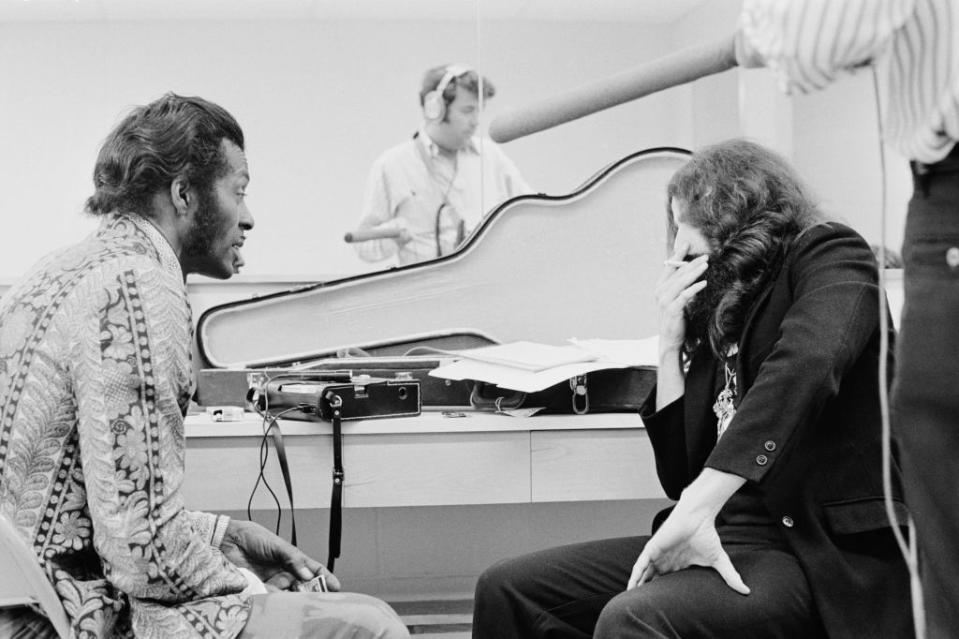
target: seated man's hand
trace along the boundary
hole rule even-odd
[[[329,591],[340,591],[340,585],[336,577],[318,561],[310,557],[291,544],[254,522],[231,519],[220,547],[225,557],[237,566],[249,569],[261,579],[269,590],[286,590],[298,582],[307,581],[320,574],[324,573]]]
[[[713,521],[688,516],[674,511],[647,543],[634,566],[627,588],[639,586],[659,576],[694,566],[711,567],[717,571],[730,588],[742,594],[749,594],[749,589],[745,584],[722,546]]]
[[[707,467],[683,492],[679,500],[669,516],[647,543],[634,566],[627,585],[628,589],[644,584],[659,575],[663,575],[693,566],[701,566],[715,569],[730,588],[744,595],[749,595],[750,591],[723,548],[715,526],[715,519],[723,504],[746,482],[744,478]]]

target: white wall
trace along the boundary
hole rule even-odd
[[[481,51],[475,26],[467,23],[309,22],[207,22],[63,23],[7,23],[0,26],[0,207],[8,218],[0,242],[0,280],[15,277],[46,250],[74,241],[94,226],[80,211],[90,191],[92,167],[102,139],[131,105],[148,102],[168,90],[207,97],[227,107],[244,127],[252,176],[248,202],[258,222],[246,246],[246,275],[325,276],[370,270],[340,238],[356,223],[367,168],[380,151],[412,135],[420,120],[416,92],[424,69],[447,62],[481,63],[499,90],[488,109],[491,117],[499,105],[522,104],[670,50],[669,30],[620,25],[582,25],[566,23],[483,24]],[[573,189],[604,165],[642,147],[673,143],[682,136],[682,124],[675,115],[684,93],[661,96],[506,146],[535,189],[559,194]]]
[[[880,142],[880,134],[871,74],[867,71],[844,77],[822,92],[792,98],[794,118],[793,158],[797,168],[813,187],[827,212],[853,226],[872,244],[882,243],[898,252],[902,242],[906,207],[912,188],[906,161]],[[886,199],[886,228],[884,236],[881,228],[884,192]],[[882,165],[883,153],[885,157],[885,174]]]
[[[741,108],[737,70],[731,70],[702,78],[685,87],[690,93],[689,110],[686,116],[688,138],[693,149],[730,138],[743,135],[740,113]],[[741,0],[710,0],[689,13],[674,26],[674,45],[675,49],[708,45],[725,39],[731,42],[736,26]]]
[[[524,106],[618,73],[672,52],[673,46],[672,27],[645,27],[604,23],[582,24],[556,23],[500,23],[485,24],[482,40],[482,65],[500,90],[488,109],[491,117],[506,107]],[[534,189],[551,194],[564,194],[577,187],[602,168],[637,150],[660,146],[689,146],[687,117],[689,98],[688,89],[681,87],[606,110],[505,144],[504,148],[521,168]]]

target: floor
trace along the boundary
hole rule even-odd
[[[467,598],[462,600],[390,601],[391,606],[397,611],[413,635],[420,636],[424,639],[470,639],[473,602]]]

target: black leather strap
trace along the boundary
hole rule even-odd
[[[335,559],[340,556],[341,546],[342,518],[342,490],[345,475],[342,464],[342,443],[341,414],[339,409],[335,408],[332,413],[333,449],[333,475],[330,511],[329,536],[329,550],[327,564],[327,569],[333,572]]]
[[[297,544],[297,538],[295,520],[295,511],[293,491],[291,476],[281,429],[277,420],[274,419],[270,429],[276,450],[290,505],[291,525],[291,542],[295,547]]]

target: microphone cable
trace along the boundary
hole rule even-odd
[[[275,535],[280,536],[280,531],[282,519],[282,506],[278,497],[266,478],[265,470],[269,455],[269,439],[273,429],[280,429],[277,420],[286,413],[299,409],[295,406],[284,410],[274,415],[270,413],[268,395],[264,392],[264,405],[262,409],[254,402],[250,402],[255,411],[261,416],[263,432],[259,447],[259,465],[257,478],[248,498],[246,512],[248,520],[253,521],[252,512],[252,502],[261,482],[271,496],[277,510],[274,528]],[[296,545],[295,527],[295,510],[293,506],[291,492],[290,497],[290,510],[292,538],[290,542]]]

